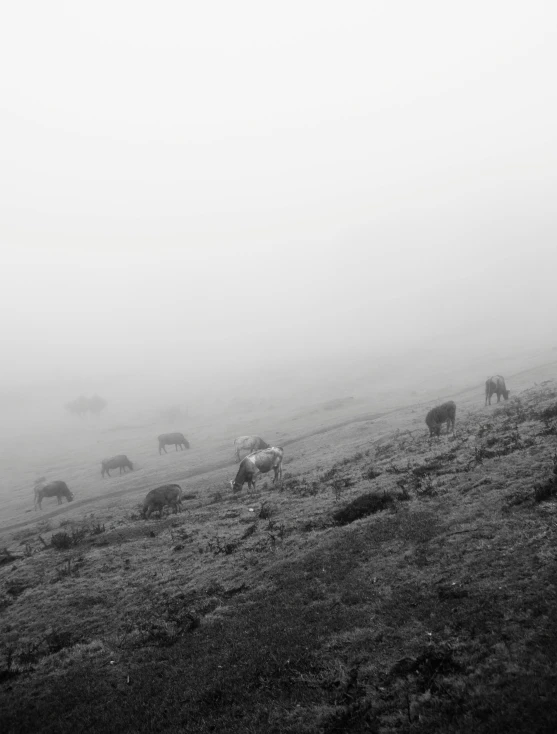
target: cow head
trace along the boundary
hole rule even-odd
[[[73,493],[70,491],[68,491],[67,497],[68,501],[73,501],[74,497]]]
[[[233,480],[230,480],[229,483],[232,491],[235,492],[241,491],[242,488],[241,485]]]
[[[503,393],[503,397],[505,401],[507,401],[509,397],[510,391],[506,389]]]

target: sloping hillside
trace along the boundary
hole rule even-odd
[[[283,486],[274,488],[264,479],[252,495],[222,491],[227,469],[212,471],[188,485],[194,495],[181,515],[143,521],[130,497],[117,498],[79,518],[42,521],[9,536],[9,551],[0,567],[0,689],[3,732],[391,732],[550,732],[557,727],[556,531],[557,461],[557,384],[547,380],[496,406],[484,409],[481,399],[459,401],[456,435],[429,441],[421,407],[300,439],[288,448]]]

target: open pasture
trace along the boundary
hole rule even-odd
[[[255,491],[233,494],[225,483],[235,472],[232,441],[202,425],[186,434],[192,449],[159,457],[155,431],[125,428],[126,444],[113,431],[99,434],[99,456],[122,451],[139,464],[136,471],[101,481],[100,462],[80,467],[79,450],[50,458],[57,476],[61,470],[76,494],[75,502],[27,515],[30,496],[20,487],[11,502],[1,544],[15,557],[0,565],[2,731],[308,732],[365,731],[550,731],[554,720],[555,495],[552,479],[556,446],[557,386],[541,369],[535,386],[532,372],[514,378],[509,403],[484,408],[481,387],[457,395],[456,437],[429,438],[424,418],[432,402],[384,412],[380,418],[354,412],[334,420],[324,411],[302,419],[294,431],[286,416],[274,429],[285,449],[284,482],[273,488],[268,476],[259,476]],[[142,521],[138,506],[149,488],[171,481],[180,483],[187,498],[182,513]],[[40,471],[39,457],[33,457],[29,478]],[[275,438],[262,425],[253,425],[271,443]],[[83,435],[75,442],[88,457]]]

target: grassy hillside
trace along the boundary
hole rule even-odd
[[[255,493],[232,494],[224,485],[234,467],[217,466],[184,482],[189,498],[184,513],[141,521],[136,504],[165,468],[164,482],[210,466],[213,455],[200,440],[192,451],[145,459],[140,472],[114,479],[111,492],[97,497],[84,472],[85,501],[30,517],[17,499],[4,524],[3,543],[11,554],[0,559],[0,726],[3,732],[385,732],[548,732],[557,729],[556,608],[557,385],[542,368],[515,380],[510,402],[485,408],[481,392],[464,392],[458,397],[457,434],[429,442],[424,422],[427,404],[348,422],[355,408],[341,405],[337,429],[327,410],[301,417],[299,429],[287,415],[276,436],[286,439],[284,482],[278,488],[261,479]],[[198,434],[221,444],[209,425]],[[60,467],[67,470],[67,453],[60,452]]]

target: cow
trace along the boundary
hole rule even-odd
[[[491,398],[493,394],[497,394],[497,401],[499,404],[501,396],[503,396],[504,400],[508,400],[510,391],[506,389],[505,381],[503,377],[498,374],[487,379],[485,386],[485,406],[491,405]]]
[[[147,494],[143,504],[142,515],[144,519],[148,519],[152,513],[158,511],[160,516],[162,516],[162,511],[165,506],[171,506],[174,510],[174,514],[182,510],[182,490],[179,484],[169,484],[150,490]]]
[[[71,501],[75,498],[65,482],[59,480],[53,481],[47,484],[43,484],[45,478],[35,481],[34,492],[34,509],[37,510],[37,507],[42,510],[42,502],[43,498],[56,496],[60,506],[62,503],[62,498],[65,497],[69,503]]]
[[[158,436],[159,446],[159,454],[161,454],[163,449],[166,454],[166,445],[175,445],[175,450],[177,451],[179,445],[182,451],[182,446],[186,449],[190,448],[189,443],[181,432],[175,432],[174,433],[162,434]]]
[[[238,463],[241,458],[239,453],[244,452],[250,454],[257,451],[269,448],[269,445],[263,439],[258,436],[241,436],[236,438],[234,442],[236,457]]]
[[[269,447],[246,456],[241,462],[235,480],[230,482],[233,491],[241,491],[247,481],[249,490],[255,489],[255,479],[259,473],[268,473],[272,468],[274,472],[273,485],[278,478],[282,478],[282,471],[283,449],[280,447]]]
[[[439,436],[441,431],[442,424],[446,422],[447,424],[447,435],[451,427],[454,435],[456,412],[456,405],[453,401],[449,401],[430,410],[427,415],[425,421],[430,431],[430,436]]]
[[[111,458],[103,460],[101,464],[101,474],[103,478],[106,473],[110,478],[110,470],[120,468],[120,474],[125,473],[126,467],[133,471],[133,463],[124,455],[118,455]]]

